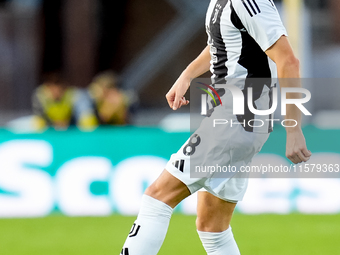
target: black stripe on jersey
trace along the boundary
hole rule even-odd
[[[268,57],[265,53],[253,38],[246,32],[240,32],[242,39],[242,45],[241,54],[238,63],[242,66],[248,70],[247,78],[271,78],[271,72]],[[245,30],[245,28],[237,14],[232,5],[231,6],[231,21],[236,28],[240,30]]]
[[[229,0],[218,0],[215,5],[213,14],[210,21],[209,30],[210,36],[212,41],[210,45],[216,49],[216,53],[213,55],[216,57],[216,61],[213,65],[214,73],[216,76],[216,78],[223,78],[227,76],[228,74],[228,69],[225,64],[228,60],[228,58],[226,50],[226,46],[223,40],[221,32],[221,26],[220,26],[222,14]],[[219,11],[216,17],[214,14],[216,10],[220,10]]]
[[[255,1],[256,0],[246,0],[247,2],[246,4],[245,0],[241,0],[247,11],[252,18],[253,16],[258,14],[262,12],[261,11],[258,5]],[[250,6],[251,10],[249,9],[248,5]]]
[[[258,11],[258,13],[261,13],[261,11],[258,5],[255,0],[252,0],[256,7]],[[249,3],[249,0],[248,1]]]
[[[248,12],[251,17],[253,17],[253,15],[248,7],[244,1],[245,0],[242,0],[242,2]]]
[[[250,0],[247,0],[248,3],[251,8],[256,15],[257,12],[254,7],[251,3]]]
[[[255,79],[247,78],[245,81],[245,85],[243,90],[242,90],[244,97],[244,98],[248,98],[248,88],[251,87],[253,88],[252,103],[254,108],[257,109],[255,102],[257,100],[260,98],[265,86],[269,87],[271,83],[271,79],[270,78],[264,79]],[[246,101],[248,100],[244,100],[244,108],[245,110],[244,115],[238,115],[236,116],[239,122],[241,123],[245,123],[244,129],[249,132],[253,132],[254,130],[254,126],[258,125],[259,124],[255,122],[255,114],[251,112]]]
[[[241,54],[238,63],[245,68],[248,72],[247,78],[268,78],[259,80],[255,79],[246,79],[245,86],[243,90],[244,98],[248,98],[248,92],[247,88],[252,86],[253,90],[253,105],[256,109],[255,101],[261,96],[264,86],[270,86],[271,82],[271,72],[268,57],[265,53],[253,38],[246,32],[241,32],[240,30],[242,41],[242,45]],[[246,125],[245,130],[249,132],[253,132],[253,127],[251,126],[257,125],[252,122],[250,122],[248,126],[248,121],[252,120],[255,116],[249,109],[247,102],[245,101],[244,107],[245,111],[245,115],[237,115],[237,119],[241,124],[245,120]],[[241,30],[245,29],[245,28],[237,14],[232,5],[231,6],[231,20],[233,24],[237,29]]]
[[[271,4],[274,8],[275,7],[274,2],[273,4],[272,0],[268,0]]]

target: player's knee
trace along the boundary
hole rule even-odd
[[[218,228],[218,226],[214,226],[213,221],[207,217],[202,216],[198,216],[196,219],[196,226],[197,230],[207,232],[221,232],[215,229]]]
[[[228,220],[222,219],[218,219],[209,215],[200,215],[202,216],[197,216],[196,221],[196,226],[197,230],[205,232],[222,232],[228,229],[230,223]]]

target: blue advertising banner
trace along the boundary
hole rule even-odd
[[[57,212],[70,216],[101,215],[108,215],[115,213],[132,216],[138,212],[141,197],[146,187],[154,181],[164,168],[167,161],[189,137],[190,133],[169,133],[157,128],[124,127],[100,128],[92,132],[83,132],[77,129],[70,129],[66,131],[49,130],[39,134],[16,134],[6,130],[0,130],[0,217],[41,217]],[[313,213],[340,213],[340,179],[336,178],[306,178],[251,178],[244,201],[239,203],[237,210],[242,213],[288,213],[292,212]],[[298,166],[305,171],[315,169],[323,162],[328,165],[332,164],[335,172],[336,165],[340,164],[340,149],[339,144],[340,130],[320,130],[311,126],[304,129],[309,149],[314,153],[308,166]],[[291,167],[285,156],[285,129],[277,128],[254,161],[254,165],[279,165]],[[194,214],[196,209],[196,196],[194,195],[181,203],[176,210],[180,213]]]

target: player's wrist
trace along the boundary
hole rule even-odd
[[[183,71],[181,76],[185,79],[190,81],[195,78],[194,76],[194,72],[192,71],[195,71],[191,69],[193,68],[188,67]]]
[[[186,85],[187,83],[189,88],[191,81],[195,78],[190,70],[186,69],[182,72],[181,76],[182,82],[183,80]]]
[[[287,127],[286,129],[286,133],[289,134],[293,134],[302,133],[302,130],[300,125],[299,125],[295,127]]]

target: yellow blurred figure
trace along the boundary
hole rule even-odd
[[[126,95],[122,91],[117,88],[117,76],[112,72],[108,71],[100,74],[95,77],[89,87],[89,92],[94,102],[96,110],[98,120],[100,124],[123,125],[127,123],[128,111],[128,99]]]
[[[92,106],[91,101],[86,92],[76,88],[67,86],[64,83],[57,74],[49,74],[46,78],[43,84],[37,88],[33,95],[33,111],[36,116],[36,122],[38,129],[42,129],[47,126],[52,126],[58,129],[65,129],[72,125],[76,125],[82,129],[92,129],[96,127],[98,123],[95,114],[95,112]]]

